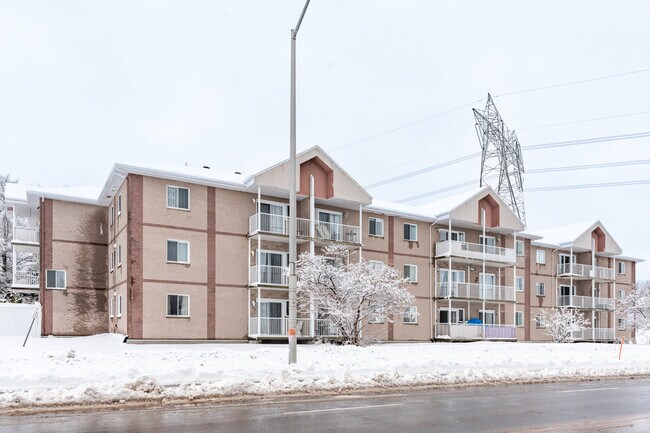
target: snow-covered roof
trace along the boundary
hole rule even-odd
[[[369,205],[363,208],[370,212],[375,212],[388,215],[409,217],[414,219],[434,222],[436,218],[432,215],[422,210],[418,207],[404,204],[381,200],[373,199],[372,204]]]
[[[473,189],[434,201],[417,206],[422,211],[435,217],[440,217],[450,213],[474,197],[486,191],[493,191],[491,187],[487,185],[477,189]]]
[[[96,204],[100,193],[100,188],[92,186],[72,187],[48,187],[34,186],[19,184],[6,184],[5,197],[7,201],[15,203],[27,203],[29,195],[75,202]]]
[[[581,235],[600,222],[592,220],[589,221],[554,227],[540,230],[533,230],[532,233],[539,236],[540,240],[532,241],[536,244],[541,244],[559,247],[563,244],[571,244],[577,240]]]

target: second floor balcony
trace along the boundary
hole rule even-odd
[[[360,226],[355,226],[301,218],[297,218],[296,231],[297,236],[301,238],[357,244],[361,243]],[[256,213],[249,218],[249,235],[260,233],[284,236],[289,236],[289,216],[264,213]]]
[[[492,285],[488,284],[484,285],[475,283],[453,282],[451,284],[444,282],[438,284],[438,288],[436,294],[438,298],[446,298],[450,297],[456,299],[465,299],[493,301],[506,302],[515,302],[515,293],[513,287]]]
[[[12,242],[15,243],[38,244],[40,241],[40,233],[38,227],[14,227],[13,232],[13,238]]]
[[[13,275],[13,280],[12,287],[17,288],[39,288],[40,279],[38,271],[16,271]]]
[[[612,311],[615,309],[615,299],[610,298],[570,295],[563,295],[558,297],[558,306],[563,306],[581,309],[607,310]]]
[[[505,266],[515,264],[515,251],[511,248],[504,248],[491,245],[470,243],[461,241],[443,241],[436,243],[436,257],[451,257],[469,262],[479,262],[484,260],[496,266]]]
[[[256,265],[249,267],[249,284],[254,285],[267,285],[288,287],[289,267],[262,265]]]
[[[615,280],[615,273],[614,269],[610,268],[574,263],[564,263],[558,265],[558,269],[557,271],[558,277],[562,277],[580,279],[591,279],[611,281]]]

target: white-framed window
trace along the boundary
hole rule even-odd
[[[115,217],[115,210],[113,205],[112,204],[109,208],[109,226],[113,226]]]
[[[369,265],[376,269],[380,268],[385,264],[381,261],[375,260],[369,260],[369,262],[367,263],[371,264]]]
[[[405,324],[416,324],[418,323],[418,319],[417,306],[410,306],[405,309],[404,316],[403,320]]]
[[[118,295],[117,298],[117,316],[118,318],[122,316],[122,295]]]
[[[440,241],[447,241],[447,240],[463,242],[465,241],[465,233],[460,231],[453,231],[449,232],[449,230],[440,230]],[[451,233],[450,237],[448,233]]]
[[[479,319],[480,319],[482,323],[489,324],[496,324],[495,319],[496,315],[494,310],[486,310],[480,309],[479,312]]]
[[[622,275],[624,275],[626,272],[626,266],[625,262],[619,262],[618,265],[618,273]]]
[[[167,300],[166,315],[170,317],[190,317],[190,299],[189,295],[183,294],[167,294]]]
[[[438,323],[442,324],[453,323],[451,324],[461,323],[465,322],[465,310],[461,308],[453,308],[450,310],[447,308],[440,308],[439,311],[439,321]],[[449,315],[450,311],[452,313]]]
[[[120,193],[117,198],[117,213],[118,217],[121,215],[122,211],[122,194]]]
[[[413,224],[405,223],[404,226],[404,240],[407,241],[417,241],[417,225]]]
[[[618,325],[618,330],[620,330],[622,331],[626,329],[626,323],[625,318],[619,318],[617,319]]]
[[[413,283],[417,283],[417,266],[415,265],[405,264],[403,268],[403,272],[404,278],[408,280],[408,282]]]
[[[110,297],[109,302],[109,318],[113,318],[114,316],[114,311],[115,295],[114,295]]]
[[[537,249],[536,252],[536,263],[539,264],[545,264],[545,251],[540,249]]]
[[[535,318],[536,328],[540,329],[546,327],[546,319],[544,315],[542,314],[537,314]]]
[[[515,281],[515,290],[521,292],[525,291],[524,290],[524,277],[522,276],[516,276]]]
[[[117,267],[121,267],[122,263],[122,247],[123,246],[119,245],[117,247]]]
[[[537,282],[536,285],[536,296],[545,296],[545,283],[543,282]]]
[[[112,247],[114,248],[110,251],[109,258],[109,272],[113,272],[115,267],[115,261],[116,255],[115,250],[115,246]]]
[[[625,297],[625,290],[621,289],[620,288],[618,295],[619,299],[624,299]]]
[[[174,263],[190,263],[190,246],[189,242],[185,241],[173,240],[167,240],[167,262]]]
[[[384,323],[384,321],[383,308],[379,306],[373,305],[369,305],[368,323],[375,324],[380,324]]]
[[[372,236],[383,237],[384,235],[384,221],[385,220],[377,218],[371,217],[369,219],[369,235]]]
[[[485,251],[489,254],[494,254],[496,251],[496,238],[492,236],[484,236],[480,235],[479,238],[479,244],[485,246]]]
[[[175,186],[167,185],[167,207],[173,209],[190,210],[190,190],[187,188]]]
[[[516,243],[515,248],[517,257],[518,256],[524,256],[525,254],[525,246],[524,241],[520,240],[517,240]]]
[[[524,321],[523,312],[521,311],[516,311],[515,314],[515,326],[520,327],[521,327],[524,325]]]

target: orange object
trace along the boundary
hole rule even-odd
[[[295,328],[289,328],[288,331],[288,335],[290,336],[294,336],[296,335],[296,331]]]
[[[625,339],[626,338],[622,337],[621,345],[620,346],[619,355],[618,359],[620,360],[621,359],[622,349]]]

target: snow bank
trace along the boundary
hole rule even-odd
[[[22,339],[18,337],[2,337],[0,341],[4,350],[0,354],[0,408],[51,404],[104,403],[144,399],[193,398],[315,391],[432,384],[436,385],[528,381],[650,374],[650,345],[625,345],[620,362],[618,358],[619,345],[589,344],[466,343],[462,344],[386,344],[368,347],[357,347],[322,345],[301,345],[298,352],[299,364],[287,366],[288,349],[286,345],[226,344],[123,345],[121,336],[107,334],[89,337],[31,339],[25,349],[21,347]]]

